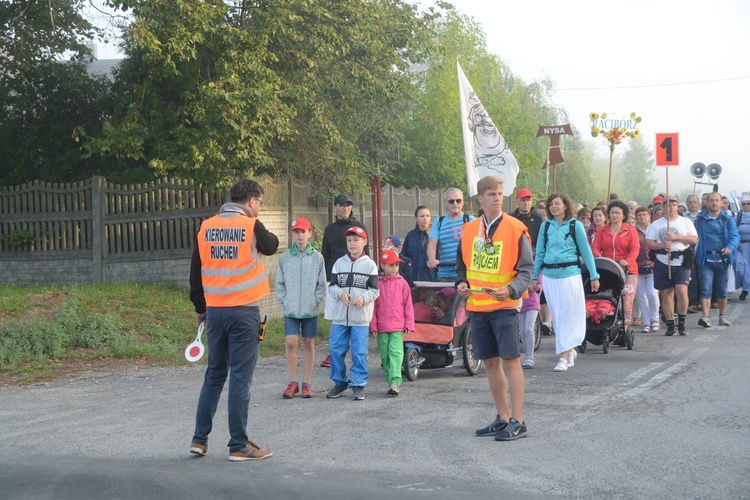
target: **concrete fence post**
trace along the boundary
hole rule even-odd
[[[92,237],[92,278],[95,283],[101,283],[105,281],[104,257],[105,237],[106,230],[104,222],[104,195],[103,190],[105,179],[100,176],[94,176],[91,183]]]

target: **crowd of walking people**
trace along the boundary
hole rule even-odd
[[[732,325],[727,315],[728,293],[741,289],[738,300],[746,300],[750,289],[750,195],[741,196],[737,214],[730,209],[728,198],[715,191],[687,197],[683,204],[674,195],[658,194],[649,205],[620,201],[616,194],[592,207],[572,201],[565,193],[554,193],[534,204],[532,191],[523,187],[515,193],[516,210],[504,212],[503,180],[488,175],[477,183],[478,214],[467,213],[461,188],[444,190],[444,214],[434,220],[428,206],[418,206],[414,212],[415,226],[403,239],[391,234],[383,243],[378,266],[369,255],[369,237],[367,227],[352,216],[352,197],[342,193],[334,199],[334,221],[324,229],[321,253],[312,245],[313,229],[309,219],[296,218],[290,228],[292,245],[280,258],[276,275],[276,296],[283,306],[287,363],[291,379],[282,393],[283,399],[315,397],[311,379],[319,314],[330,320],[329,353],[321,365],[329,368],[333,387],[325,396],[336,400],[350,389],[352,400],[363,401],[368,383],[368,334],[378,339],[387,397],[400,395],[404,337],[415,330],[415,310],[410,290],[415,282],[447,282],[440,293],[451,299],[458,293],[470,315],[474,358],[484,362],[497,416],[475,434],[506,442],[529,434],[523,417],[524,369],[534,369],[534,329],[539,317],[544,333],[555,336],[556,373],[574,368],[592,313],[587,307],[585,289],[595,294],[601,286],[595,258],[603,257],[616,262],[625,278],[620,295],[624,328],[640,327],[643,334],[664,331],[665,336],[688,335],[687,314],[701,312],[697,325],[712,328],[710,308],[717,307],[719,326]],[[273,255],[279,240],[257,219],[263,206],[263,188],[253,181],[244,180],[232,187],[232,201],[200,228],[191,267],[191,296],[199,324],[207,321],[210,352],[205,381],[198,405],[191,453],[205,455],[216,404],[227,376],[231,375],[229,397],[230,461],[263,459],[273,455],[248,439],[246,432],[250,386],[258,352],[259,300],[270,292],[260,254]],[[298,338],[301,334],[304,350],[302,377],[298,376]],[[587,284],[581,277],[585,265]]]

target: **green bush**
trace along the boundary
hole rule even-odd
[[[21,372],[48,376],[62,360],[81,360],[105,358],[145,358],[149,360],[184,364],[183,351],[196,335],[194,312],[186,291],[158,284],[109,283],[78,285],[67,287],[0,287],[0,372]],[[284,355],[285,339],[282,319],[268,320],[266,339],[261,345],[260,355],[264,357]],[[318,341],[326,341],[331,322],[320,319],[318,326]],[[204,333],[204,344],[208,344]]]
[[[6,235],[3,235],[1,238],[7,241],[12,245],[16,246],[20,246],[34,242],[35,239],[33,233],[27,230],[16,230]]]

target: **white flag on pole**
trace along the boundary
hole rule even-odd
[[[507,197],[515,190],[516,182],[519,166],[502,135],[498,131],[463,72],[459,63],[457,62],[461,116],[468,187],[470,197],[477,194],[476,186],[479,179],[489,175],[494,175],[503,180],[503,191]]]

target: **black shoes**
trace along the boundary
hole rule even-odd
[[[674,323],[670,324],[667,324],[667,328],[665,332],[665,336],[673,336],[675,333],[675,327]]]
[[[494,436],[508,426],[508,422],[507,422],[498,415],[497,415],[496,419],[490,424],[486,427],[476,430],[475,434],[478,436]]]
[[[520,422],[513,418],[510,418],[508,425],[502,430],[495,435],[495,441],[509,441],[527,437],[527,429],[524,422]]]

